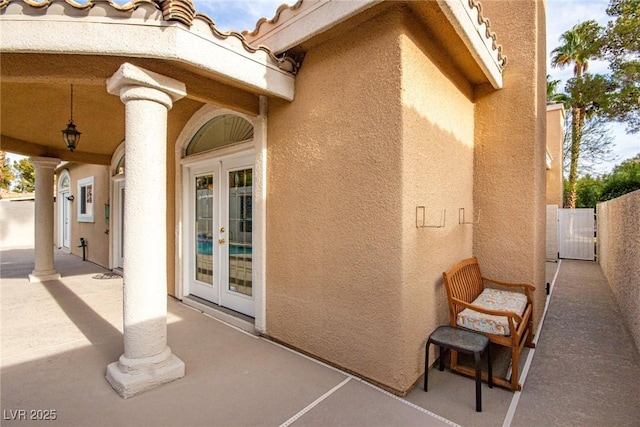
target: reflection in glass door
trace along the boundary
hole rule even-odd
[[[114,211],[114,230],[112,230],[114,234],[114,238],[113,242],[115,250],[114,252],[115,256],[115,267],[122,269],[124,268],[124,215],[125,193],[125,183],[123,179],[114,182],[115,196],[113,213]]]
[[[219,196],[217,189],[219,169],[216,165],[204,164],[191,170],[190,176],[189,191],[189,235],[186,247],[190,254],[189,271],[189,280],[188,293],[212,302],[219,304],[218,274],[217,268],[219,252],[213,236],[217,226],[217,200]]]
[[[196,215],[195,222],[195,231],[196,235],[194,240],[196,243],[195,253],[196,271],[196,280],[202,282],[213,285],[213,189],[213,174],[199,176],[195,178],[195,187],[196,191],[195,210]]]
[[[228,290],[252,297],[252,291],[252,169],[244,169],[228,172],[229,189],[228,206],[229,247],[228,252],[229,278]]]

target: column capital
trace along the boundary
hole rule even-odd
[[[107,81],[107,92],[114,95],[120,96],[123,102],[130,99],[146,99],[164,104],[167,108],[171,108],[172,103],[186,96],[186,88],[185,84],[169,77],[135,66],[129,63],[124,63],[120,67]],[[140,88],[154,89],[164,93],[169,98],[154,96],[151,91],[139,91]],[[135,94],[124,99],[123,95],[127,92],[131,93],[131,89],[136,89]]]
[[[62,161],[58,158],[44,157],[34,156],[33,157],[29,157],[29,161],[36,167],[50,168],[53,169]]]

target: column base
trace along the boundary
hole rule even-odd
[[[38,283],[53,280],[59,280],[61,277],[59,273],[54,269],[51,270],[39,271],[34,270],[28,277],[30,283]]]
[[[184,362],[172,353],[168,346],[163,352],[155,356],[139,359],[130,359],[122,355],[118,362],[114,362],[108,365],[106,373],[106,379],[120,396],[125,399],[172,381],[182,378],[185,374],[185,366]]]

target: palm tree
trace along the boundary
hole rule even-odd
[[[567,105],[569,99],[568,95],[558,92],[558,87],[561,80],[551,80],[551,76],[547,74],[547,104],[555,104],[559,103]]]
[[[582,81],[584,73],[588,70],[589,60],[597,56],[599,46],[597,40],[602,28],[595,21],[591,20],[576,25],[561,35],[560,40],[562,44],[552,51],[551,66],[562,69],[573,64],[573,73],[575,81]],[[568,102],[570,106],[572,118],[570,171],[568,179],[569,185],[568,207],[575,208],[577,196],[578,165],[583,127],[586,116],[586,109],[582,104],[582,94],[578,93],[576,99],[569,99]]]

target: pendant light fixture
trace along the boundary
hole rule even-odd
[[[72,153],[78,145],[81,134],[76,128],[76,126],[73,121],[73,84],[71,84],[70,109],[70,119],[66,129],[62,130],[63,138],[66,146]]]

